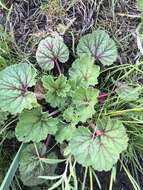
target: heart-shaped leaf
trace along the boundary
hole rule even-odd
[[[41,184],[45,182],[45,180],[38,178],[38,176],[49,175],[54,175],[55,170],[56,168],[56,164],[52,165],[47,164],[41,161],[40,158],[51,158],[56,159],[57,157],[55,153],[53,153],[53,152],[47,155],[46,154],[46,147],[44,144],[40,143],[36,144],[29,144],[23,151],[21,157],[19,170],[21,179],[25,186],[35,186],[39,184]]]
[[[109,36],[106,32],[101,30],[96,30],[98,31],[95,31],[90,34],[88,34],[84,36],[81,38],[77,47],[77,53],[80,57],[87,54],[92,55],[90,56],[94,57],[95,61],[99,61],[104,65],[109,65],[113,64],[114,60],[115,62],[117,58],[117,49],[115,43]]]
[[[89,129],[87,128],[81,127],[77,128],[69,144],[69,147],[71,152],[74,156],[77,161],[84,166],[92,166],[95,170],[102,171],[106,171],[110,170],[113,166],[115,164],[116,164],[119,158],[120,153],[126,149],[128,144],[128,139],[125,128],[121,122],[119,120],[107,118],[103,118],[105,119],[99,120],[97,122],[95,128],[95,133],[91,133]]]
[[[47,137],[48,134],[55,134],[58,129],[57,128],[58,120],[49,116],[50,115],[46,112],[42,112],[41,109],[42,108],[36,108],[32,110],[26,110],[20,115],[18,125],[17,123],[16,131],[16,135],[19,141],[28,142],[32,141],[35,142],[39,142]]]
[[[0,107],[3,111],[7,111],[13,114],[21,113],[25,107],[25,109],[30,109],[35,106],[36,106],[37,103],[35,95],[31,91],[30,92],[28,88],[33,86],[36,82],[35,79],[36,75],[36,71],[35,69],[31,67],[31,65],[24,63],[20,63],[22,64],[18,64],[12,65],[8,67],[0,72]]]
[[[57,37],[56,38],[50,37],[46,37],[48,38],[43,39],[39,44],[36,54],[36,58],[39,65],[42,69],[46,70],[50,70],[54,68],[55,61],[57,61],[57,60],[63,63],[64,63],[68,60],[69,56],[69,52],[68,48],[61,39]]]
[[[72,65],[71,69],[69,71],[70,78],[71,80],[75,80],[80,79],[81,83],[81,86],[86,87],[91,86],[89,85],[93,86],[97,84],[98,82],[98,77],[100,73],[100,67],[96,65],[94,65],[93,60],[94,59],[90,56],[88,56],[86,55],[81,58],[76,60]]]

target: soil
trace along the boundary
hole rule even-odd
[[[113,190],[134,190],[134,189],[125,173],[124,172],[123,170],[118,169],[117,176],[116,175],[116,180],[113,186]],[[96,172],[96,176],[97,175],[101,185],[102,189],[103,190],[109,190],[110,176],[111,173],[109,172]],[[78,166],[77,169],[77,175],[79,179],[79,181],[83,182],[83,177],[85,169],[80,166]],[[139,174],[139,175],[141,190],[143,189],[142,186],[143,188],[143,175]],[[94,190],[100,190],[100,189],[98,185],[96,180],[94,178]],[[89,178],[87,178],[86,183],[87,190],[91,190],[90,189],[89,183],[90,184]]]
[[[118,46],[119,51],[118,64],[135,63],[139,56],[138,50],[136,42],[136,28],[140,21],[139,18],[134,17],[129,15],[140,15],[136,7],[136,0],[119,0],[115,6],[115,11],[111,4],[111,0],[106,0],[102,2],[100,6],[98,6],[99,10],[92,11],[94,7],[86,0],[81,1],[77,0],[77,3],[73,7],[69,8],[69,0],[61,0],[64,11],[65,9],[64,15],[49,15],[49,13],[45,14],[42,13],[40,7],[41,3],[40,0],[10,0],[12,1],[4,0],[8,7],[13,6],[12,11],[9,18],[7,17],[7,13],[4,9],[0,11],[0,24],[3,24],[11,34],[15,43],[13,44],[13,48],[16,52],[18,48],[28,54],[30,61],[35,62],[35,58],[34,58],[36,46],[35,46],[38,42],[42,37],[48,34],[53,35],[59,34],[64,36],[65,42],[71,47],[72,42],[74,36],[75,44],[79,37],[79,36],[89,32],[94,28],[98,28],[99,27],[109,32],[116,42]],[[117,175],[117,179],[114,185],[113,190],[132,190],[133,188],[126,175],[123,171],[119,171]],[[102,189],[105,190],[109,189],[109,185],[110,173],[98,172],[97,174],[99,178],[102,185]],[[63,35],[59,29],[59,24],[67,25],[67,24],[71,19],[73,22],[66,32]],[[77,170],[78,179],[82,181],[83,173],[83,169],[78,165]],[[94,189],[97,190],[99,189],[97,184],[95,180],[94,185]],[[143,176],[140,174],[140,179],[141,183],[143,183]],[[67,70],[70,64],[70,63],[63,69]],[[70,59],[74,59],[74,55],[72,54]],[[87,180],[87,187],[89,183],[89,180]],[[141,185],[143,190],[143,184]],[[33,41],[36,39],[36,42]]]

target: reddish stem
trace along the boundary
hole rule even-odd
[[[51,135],[48,135],[48,136],[45,143],[45,144],[47,148],[51,140]]]
[[[97,98],[100,103],[104,103],[104,100],[105,102],[107,95],[108,97],[108,94],[103,92],[100,92],[99,96]]]
[[[58,62],[56,58],[54,61],[58,71],[59,75],[61,75],[61,70]]]
[[[105,97],[109,96],[108,95],[107,93],[104,93],[100,95],[99,94],[98,99]]]

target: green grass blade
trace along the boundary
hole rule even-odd
[[[40,158],[40,162],[41,161],[45,163],[52,164],[58,164],[66,161],[66,159],[52,159],[44,158]]]
[[[0,190],[9,190],[9,188],[12,182],[13,178],[15,175],[17,169],[19,165],[20,155],[25,145],[26,144],[21,144],[21,145],[16,155],[9,168],[9,170],[8,170],[6,175],[1,185]]]
[[[122,162],[120,161],[123,168],[130,181],[133,186],[134,190],[141,190],[135,179],[134,179],[128,170]]]
[[[0,7],[3,9],[8,10],[8,9],[4,4],[4,2],[3,4],[1,0],[0,1]]]
[[[110,179],[109,190],[113,190],[113,185],[116,179],[116,167],[114,166],[111,171],[111,175]]]

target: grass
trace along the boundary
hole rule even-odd
[[[122,154],[121,161],[121,167],[124,171],[128,178],[134,189],[138,190],[141,189],[140,178],[139,176],[143,174],[142,162],[143,160],[143,131],[142,127],[143,121],[143,99],[141,98],[135,101],[129,103],[118,98],[116,94],[116,90],[118,82],[124,82],[135,87],[140,88],[140,93],[143,94],[142,87],[142,83],[139,82],[139,79],[143,76],[142,69],[142,61],[141,61],[134,65],[132,64],[116,65],[106,69],[102,71],[103,75],[105,78],[103,85],[101,82],[101,89],[108,94],[108,97],[104,103],[99,107],[95,109],[100,110],[95,116],[95,121],[103,116],[117,117],[123,122],[126,127],[129,138],[129,146],[127,150]],[[116,174],[121,171],[117,168],[113,168],[111,175],[109,189],[114,189],[114,185],[116,181]]]
[[[12,125],[15,121],[16,120],[10,117],[8,119],[8,114],[6,113],[0,112],[0,145],[0,184],[1,184],[11,163],[13,156],[17,150],[16,145],[17,147],[16,143],[14,131],[12,130],[13,126]],[[10,147],[10,151],[9,149]]]
[[[42,2],[40,7],[41,13],[46,15],[48,18],[48,19],[53,17],[57,17],[61,18],[59,17],[64,17],[65,15],[65,10],[61,4],[61,1],[59,0],[55,0],[51,1],[50,5],[46,0]]]
[[[142,166],[143,154],[143,131],[142,127],[143,121],[143,113],[142,104],[143,106],[142,98],[137,101],[133,102],[132,103],[131,108],[128,109],[129,104],[125,102],[118,99],[118,97],[113,97],[114,92],[115,94],[116,83],[123,81],[134,86],[140,87],[142,90],[142,84],[138,82],[143,73],[142,72],[142,62],[139,62],[135,65],[129,64],[120,66],[116,66],[112,68],[108,69],[102,72],[107,72],[107,80],[106,78],[107,84],[106,82],[104,87],[108,92],[109,96],[106,102],[104,103],[102,111],[103,111],[105,115],[109,115],[112,117],[120,117],[120,118],[125,125],[130,139],[128,149],[124,153],[122,156],[121,166],[122,166],[124,171],[127,175],[135,190],[136,189],[141,189],[140,184],[139,174],[143,172]],[[106,89],[110,81],[110,78],[112,78],[113,84],[112,89],[114,89],[110,92],[108,88]],[[113,177],[111,172],[110,189],[113,187]],[[114,79],[117,75],[119,77],[115,79]],[[102,115],[102,113],[99,114]]]
[[[0,0],[0,8],[3,9],[8,10],[6,6],[5,5],[2,0]]]
[[[9,36],[4,30],[2,26],[0,26],[0,69],[2,69],[9,65],[11,61],[11,51],[9,42],[10,42]]]

